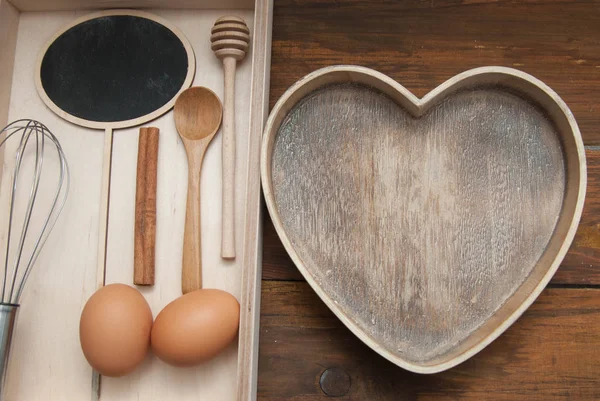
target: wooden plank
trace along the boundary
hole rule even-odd
[[[596,39],[600,36],[598,1],[558,2],[554,1],[508,2],[479,1],[473,2],[440,1],[366,2],[357,0],[340,3],[333,0],[310,0],[302,2],[302,6],[291,0],[279,0],[274,11],[272,62],[271,105],[299,78],[321,67],[337,64],[357,64],[376,69],[392,77],[420,97],[447,79],[470,68],[489,65],[499,65],[518,68],[539,78],[556,91],[572,109],[587,145],[600,145],[600,104],[595,94],[600,93],[600,48]]]
[[[258,353],[261,291],[262,242],[262,220],[260,169],[260,146],[262,142],[262,130],[268,114],[268,98],[270,73],[271,41],[273,10],[273,0],[257,0],[253,26],[254,40],[252,57],[253,75],[250,98],[251,111],[247,134],[248,138],[248,157],[246,179],[247,184],[246,211],[244,218],[244,234],[242,246],[240,313],[240,323],[238,347],[237,401],[255,401],[256,397],[259,351]]]
[[[0,130],[7,126],[11,93],[14,64],[19,18],[19,12],[11,3],[6,0],[0,0],[0,37],[4,39],[0,43],[0,83]],[[2,177],[1,170],[4,163],[4,156],[6,145],[0,148],[0,188],[2,188]],[[3,227],[0,233],[0,237],[5,235]],[[0,142],[4,139],[6,135],[0,135]],[[1,218],[5,219],[4,213]]]
[[[304,281],[303,277],[296,267],[283,246],[276,232],[272,221],[265,207],[263,213],[264,217],[263,230],[263,259],[262,274],[263,280],[287,280]]]
[[[212,0],[171,0],[167,1],[163,0],[104,0],[100,1],[94,0],[10,0],[20,11],[45,11],[68,10],[95,9],[128,8],[136,8],[140,9],[155,8],[184,9],[212,9],[216,7]],[[237,8],[246,9],[250,9],[254,8],[254,0],[222,0],[218,6],[221,9],[233,9]]]
[[[600,149],[586,149],[588,176],[588,182],[585,205],[579,227],[573,243],[562,264],[552,281],[553,284],[600,285]]]
[[[258,395],[258,400],[269,401],[294,399],[298,401],[328,399],[320,386],[340,396],[338,400],[511,400],[590,400],[600,398],[597,373],[600,368],[600,289],[547,289],[525,314],[510,328],[486,349],[466,362],[446,372],[434,375],[417,375],[399,368],[382,358],[367,347],[342,325],[319,299],[306,283],[290,282],[263,282],[263,288]]]
[[[0,42],[0,53],[3,57],[0,57],[0,129],[4,128],[7,124],[8,112],[12,85],[13,71],[19,16],[19,12],[11,3],[6,0],[0,0],[0,37],[3,38]],[[0,154],[0,164],[2,161],[1,152]]]
[[[588,184],[585,204],[580,224],[573,243],[562,264],[551,281],[551,285],[600,285],[600,149],[586,149],[588,173]],[[294,265],[291,259],[287,254],[276,233],[269,216],[267,216],[264,225],[264,236],[263,279],[270,280],[303,280],[302,276]]]

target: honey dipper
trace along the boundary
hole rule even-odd
[[[222,147],[222,177],[223,181],[221,257],[225,259],[235,259],[235,252],[234,198],[235,172],[235,77],[236,63],[244,58],[247,52],[250,39],[249,30],[243,19],[235,16],[223,16],[216,21],[211,31],[211,47],[217,58],[222,59],[224,71],[224,109]]]

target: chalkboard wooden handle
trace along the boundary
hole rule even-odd
[[[139,134],[136,191],[134,245],[134,285],[154,285],[155,279],[155,251],[156,229],[156,203],[157,173],[159,138],[159,129],[154,127],[141,127]]]
[[[103,287],[105,283],[107,241],[110,191],[112,158],[113,136],[113,132],[112,128],[106,128],[104,136],[103,162],[101,184],[101,190],[99,226],[98,245],[96,286],[99,288]]]

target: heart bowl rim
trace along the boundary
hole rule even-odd
[[[330,309],[355,335],[376,352],[393,363],[412,372],[426,374],[442,372],[465,361],[482,350],[513,324],[537,298],[555,273],[567,252],[574,238],[581,216],[586,193],[587,175],[585,151],[579,128],[571,111],[558,94],[540,80],[522,71],[506,67],[492,66],[470,69],[447,80],[422,98],[418,98],[403,86],[386,75],[366,67],[350,65],[337,65],[319,69],[303,77],[289,88],[276,103],[270,114],[264,129],[261,150],[261,178],[265,202],[277,233],[291,259],[309,284]],[[339,308],[334,300],[325,292],[306,267],[290,241],[283,226],[274,197],[271,171],[273,148],[281,124],[292,108],[308,94],[327,85],[350,82],[367,85],[388,95],[401,107],[417,118],[424,115],[431,107],[458,90],[478,85],[495,85],[518,92],[541,107],[546,114],[554,123],[564,150],[566,176],[565,193],[560,215],[548,245],[528,277],[495,313],[454,348],[439,358],[422,364],[409,361],[383,347]]]

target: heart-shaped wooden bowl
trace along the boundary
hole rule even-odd
[[[362,340],[381,355],[405,369],[421,373],[434,373],[449,369],[474,355],[505,331],[539,295],[557,269],[572,241],[581,215],[586,186],[586,162],[580,133],[571,111],[555,92],[532,76],[513,69],[498,67],[479,68],[457,75],[420,99],[385,75],[363,67],[336,66],[318,70],[293,85],[276,104],[268,120],[263,141],[261,166],[265,201],[280,239],[301,273],[332,311]]]

